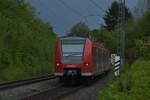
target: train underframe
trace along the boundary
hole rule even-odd
[[[64,71],[63,76],[59,76],[60,81],[66,84],[67,85],[77,85],[83,83],[87,83],[91,82],[94,78],[96,76],[92,75],[86,76],[82,76],[82,74],[81,69],[77,68],[76,69],[70,68],[66,68],[68,69],[64,69]]]

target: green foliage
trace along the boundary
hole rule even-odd
[[[150,11],[147,11],[142,18],[136,21],[136,23],[133,19],[129,19],[123,24],[125,25],[126,41],[125,46],[126,44],[125,54],[127,59],[134,59],[139,57],[143,57],[145,59],[149,59],[150,52],[149,48],[149,44],[150,40],[148,39],[150,36],[150,18]],[[110,31],[106,29],[94,30],[92,31],[92,35],[98,43],[99,42],[103,42],[112,53],[117,52],[115,51],[119,50],[118,45],[119,47],[119,28],[117,25],[113,31]],[[141,40],[142,42],[142,43],[140,42]]]
[[[76,36],[87,37],[89,34],[90,30],[87,25],[83,22],[81,22],[79,23],[74,25],[70,30],[71,33],[68,35],[72,36]]]
[[[118,30],[113,31],[109,31],[105,29],[100,29],[102,30],[93,31],[92,33],[92,37],[94,37],[97,42],[101,42],[105,44],[108,49],[112,52],[116,52],[117,46],[117,35],[118,31],[117,33]]]
[[[98,29],[100,30],[93,30],[92,32],[92,36],[97,42],[101,42],[105,44],[107,48],[112,52],[110,53],[116,53],[119,49],[119,41],[120,43],[119,36],[119,29],[118,22],[119,16],[119,12],[118,12],[120,4],[116,1],[114,1],[111,6],[112,7],[107,10],[109,11],[106,11],[106,14],[103,19],[104,19],[105,24],[104,28]],[[134,32],[135,33],[133,29],[135,25],[134,26],[132,15],[128,8],[126,6],[125,8],[125,12],[126,14],[125,19],[125,23],[124,21],[126,28],[127,40],[125,41],[127,41],[126,45],[127,49],[130,45],[131,48],[134,44],[133,40],[135,35],[136,34],[130,34]],[[131,26],[132,24],[132,28]]]
[[[138,60],[132,65],[131,66],[127,65],[123,67],[122,66],[121,73],[122,73],[121,76],[113,80],[112,82],[107,89],[99,93],[100,95],[98,99],[101,100],[149,100],[150,96],[150,91],[149,93],[150,85],[150,62],[150,38],[149,40],[150,34],[150,11],[147,11],[143,16],[142,18],[138,19],[136,23],[135,24],[133,20],[130,20],[126,21],[125,25],[126,35],[126,56],[130,55],[131,56],[137,55],[136,56],[136,58],[140,58],[142,59]],[[110,32],[111,31],[107,32],[104,34],[109,34]],[[117,30],[117,26],[116,28],[112,33]],[[106,40],[107,40],[108,36],[107,39],[105,36]]]
[[[150,25],[149,22],[150,24],[150,9],[149,11],[145,13],[141,19],[140,18],[136,26],[136,30],[139,35],[139,37],[142,37],[142,39],[145,39],[145,37],[150,36],[150,27],[149,29]]]
[[[23,79],[35,76],[52,72],[53,68],[53,55],[56,36],[52,30],[52,27],[48,24],[43,23],[41,20],[34,18],[33,8],[28,4],[24,2],[21,0],[1,0],[0,3],[0,81],[16,80]]]
[[[142,18],[138,20],[139,21],[135,24],[130,24],[127,25],[128,29],[129,29],[130,26],[130,29],[131,30],[127,30],[126,29],[127,37],[127,46],[125,47],[130,48],[128,51],[128,52],[132,52],[131,51],[135,53],[137,57],[141,57],[145,59],[150,59],[150,44],[149,46],[150,40],[149,42],[148,37],[150,37],[150,23],[149,25],[150,21],[150,11],[146,12]],[[131,25],[133,26],[131,27],[130,25]]]
[[[31,91],[34,92],[40,92],[40,89],[36,88],[31,88]]]
[[[136,49],[135,49],[137,56],[141,57],[146,60],[149,60],[150,58],[150,43],[145,42],[141,40],[137,40],[136,43]]]
[[[98,99],[101,100],[149,100],[150,96],[150,91],[149,93],[150,85],[150,66],[150,61],[138,60],[130,67],[127,66],[126,71],[123,72],[121,76],[114,80],[113,80],[112,84],[110,84],[108,88],[105,90],[101,92],[99,92],[100,95]],[[124,67],[126,67],[125,65]]]
[[[116,1],[114,1],[111,6],[112,7],[107,10],[109,11],[106,11],[106,14],[103,18],[105,23],[104,28],[106,28],[108,30],[114,30],[116,25],[120,22],[118,20],[119,18],[119,6],[123,4],[120,4]],[[131,13],[127,7],[125,7],[125,20],[127,20],[131,18],[132,18],[132,14]]]

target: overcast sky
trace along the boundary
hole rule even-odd
[[[91,29],[99,28],[103,21],[102,17],[104,16],[105,12],[110,6],[112,2],[112,1],[116,1],[114,0],[26,0],[36,9],[36,13],[39,18],[46,22],[50,22],[56,33],[56,34],[61,35],[68,33],[69,29],[75,24],[81,21],[84,21],[89,27]],[[131,9],[129,10],[133,10],[136,5],[138,0],[126,0],[126,6],[127,6]],[[98,15],[96,16],[88,17],[84,17],[89,15]],[[93,1],[95,2],[92,2]]]

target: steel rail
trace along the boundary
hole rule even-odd
[[[29,79],[22,80],[12,81],[5,83],[1,83],[0,86],[0,91],[3,90],[12,88],[26,85],[39,82],[48,80],[58,78],[52,74],[48,75],[47,75],[33,78]]]
[[[95,84],[97,84],[97,83],[100,79],[101,81],[100,85],[102,83],[103,85],[103,83],[110,74],[111,76],[112,70],[111,70],[107,71],[108,72],[102,74],[98,76],[94,79],[92,81],[86,82],[86,83],[79,86],[67,86],[62,84],[57,87],[50,89],[48,89],[43,91],[37,92],[39,93],[30,94],[26,96],[20,98],[19,100],[60,100],[66,97],[70,96],[75,93],[76,93],[81,90],[91,86]],[[102,85],[102,89],[104,88]]]

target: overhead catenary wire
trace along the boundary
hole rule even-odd
[[[45,5],[45,4],[43,0],[37,0],[40,6],[44,7],[44,9],[49,10],[47,12],[48,16],[53,16],[54,18],[59,17],[50,6]],[[61,21],[59,22],[63,23],[65,22]],[[53,28],[57,27],[53,25]]]
[[[48,10],[49,10],[48,15],[53,15],[51,16],[57,17],[56,13],[49,7],[48,7],[45,5],[44,4],[42,1],[44,0],[39,0],[37,1],[41,4],[39,5],[44,5],[41,7],[43,7]]]
[[[104,12],[106,11],[93,0],[89,0],[90,2],[102,11]]]
[[[100,17],[98,16],[102,17],[102,15],[98,14],[90,14],[83,17],[88,21],[87,18],[90,17]]]
[[[56,0],[58,1],[67,8],[75,14],[79,16],[81,18],[85,20],[86,23],[87,21],[83,15],[79,12],[67,4],[65,1],[61,0]]]
[[[125,27],[123,23],[125,19],[125,0],[118,0],[120,4],[119,7],[119,18],[118,19],[120,26],[119,38],[118,36],[119,39],[118,39],[120,50],[116,53],[120,54],[121,58],[121,64],[124,64],[125,62],[125,28],[124,30]],[[93,0],[89,0],[94,6],[95,4],[95,7],[99,8],[101,11],[105,12],[105,10],[101,7]],[[111,15],[109,16],[113,18],[111,19],[116,19],[112,16]]]
[[[94,6],[95,4],[95,8],[96,7],[102,11],[102,12],[106,12],[106,10],[105,10],[93,0],[89,0]],[[113,20],[115,20],[117,19],[113,17],[115,16],[109,15]],[[96,14],[96,16],[99,15],[100,16],[104,16],[102,15]]]
[[[126,39],[125,34],[126,34],[125,31],[125,27],[124,23],[125,19],[125,0],[119,0],[120,4],[120,8],[119,6],[120,10],[119,8],[120,20],[120,32],[119,34],[120,36],[119,35],[120,43],[119,47],[120,45],[120,52],[121,60],[121,64],[124,64],[125,62],[125,37]]]

